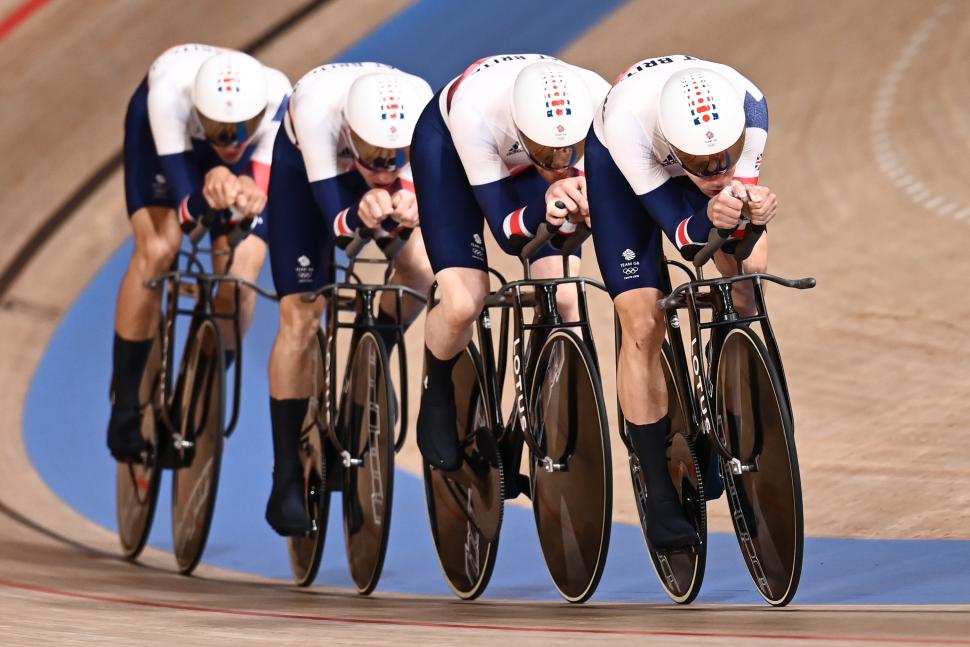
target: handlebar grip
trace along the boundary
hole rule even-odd
[[[190,242],[193,246],[197,246],[202,239],[212,226],[218,217],[218,213],[210,210],[203,214],[196,222],[194,226],[188,233]]]
[[[747,227],[745,237],[735,246],[734,255],[740,262],[749,257],[752,252],[754,247],[766,229],[765,225],[754,225],[749,223]]]
[[[527,259],[533,255],[554,236],[559,232],[560,227],[552,225],[547,222],[543,222],[540,226],[536,236],[525,245],[523,247],[519,254],[520,258]]]
[[[712,228],[709,233],[708,241],[704,247],[696,253],[692,260],[694,267],[700,267],[707,263],[715,253],[726,243],[730,236],[734,231],[734,229],[720,229]]]
[[[360,227],[355,232],[353,236],[343,249],[349,258],[355,258],[366,245],[373,238],[373,232],[370,228],[364,227]]]

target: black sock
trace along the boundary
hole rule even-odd
[[[434,393],[447,394],[452,392],[453,388],[452,371],[462,353],[460,352],[450,359],[444,360],[438,359],[426,346],[425,351],[426,379],[425,390]]]
[[[396,318],[379,308],[376,319],[377,328],[376,332],[383,341],[389,357],[398,341],[398,330]],[[405,331],[407,327],[405,324]]]
[[[153,339],[149,339],[141,341],[132,341],[123,339],[115,332],[113,346],[113,371],[111,385],[111,398],[114,405],[120,407],[131,408],[140,406],[139,391],[143,373],[152,347]]]
[[[274,481],[281,482],[298,479],[302,479],[302,467],[299,457],[299,450],[300,434],[309,404],[309,398],[293,399],[278,399],[270,398],[270,408],[273,438],[274,456]]]
[[[676,491],[669,475],[666,456],[667,436],[671,425],[669,416],[665,416],[657,422],[639,425],[626,421],[627,429],[635,452],[641,464],[647,483],[648,495],[657,502],[677,499]]]

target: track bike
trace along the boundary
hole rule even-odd
[[[531,498],[542,551],[554,583],[561,595],[570,602],[581,602],[591,597],[601,577],[608,550],[612,509],[612,481],[609,435],[598,362],[589,321],[586,287],[606,288],[590,278],[569,276],[568,258],[590,233],[584,225],[568,236],[543,222],[539,234],[520,250],[525,279],[510,282],[492,268],[488,273],[501,285],[487,297],[476,325],[478,344],[471,342],[463,351],[452,372],[457,415],[456,430],[464,458],[459,470],[447,472],[425,466],[424,475],[427,505],[435,548],[446,579],[458,598],[475,599],[486,589],[495,564],[505,499],[524,493]],[[529,258],[549,240],[563,252],[563,279],[532,279]],[[562,321],[555,298],[559,287],[577,289],[580,316],[577,322]],[[505,417],[500,407],[508,364],[512,364],[513,410]],[[524,445],[529,448],[529,477],[518,474]],[[500,311],[496,357],[492,310]],[[532,322],[526,320],[526,310],[534,311]]]
[[[240,322],[241,286],[273,299],[275,295],[240,277],[207,271],[202,259],[227,254],[226,267],[231,267],[236,245],[248,232],[248,226],[235,226],[228,232],[229,252],[200,247],[200,242],[221,216],[212,212],[203,216],[189,236],[188,250],[181,249],[170,271],[146,282],[146,288],[163,290],[163,311],[140,385],[143,436],[150,448],[140,461],[116,464],[116,503],[120,542],[126,559],[135,560],[149,537],[164,468],[173,470],[172,502],[173,550],[179,571],[189,575],[200,561],[209,534],[216,497],[224,440],[230,436],[238,423],[243,359]],[[226,420],[227,394],[225,363],[226,344],[217,322],[229,320],[235,341],[234,385],[228,424]],[[230,312],[217,312],[213,304],[216,287],[224,283],[236,284],[234,305]],[[188,321],[181,354],[176,356],[178,321]]]
[[[666,312],[666,338],[662,351],[662,365],[667,387],[671,431],[668,440],[668,469],[686,514],[702,539],[696,547],[672,550],[654,549],[647,536],[646,499],[649,495],[638,460],[630,450],[630,468],[637,505],[652,564],[668,596],[677,603],[690,603],[700,591],[706,565],[706,501],[726,492],[733,524],[746,566],[760,594],[771,605],[782,606],[791,601],[798,587],[802,565],[804,532],[800,476],[794,437],[794,418],[778,345],[769,319],[764,296],[766,282],[800,290],[815,287],[815,278],[787,279],[764,273],[744,273],[741,266],[765,228],[749,224],[745,237],[735,245],[733,254],[739,266],[737,275],[705,280],[702,266],[729,240],[732,230],[712,230],[707,244],[693,257],[693,270],[679,261],[664,259],[665,296],[657,305]],[[739,312],[735,307],[733,289],[737,285],[749,285],[753,296],[753,312]],[[688,281],[671,290],[669,270],[673,266],[687,275]],[[682,310],[686,312],[690,340],[684,340]]]
[[[395,454],[404,446],[408,428],[407,363],[403,324],[392,324],[397,339],[400,406],[395,399],[389,356],[378,330],[387,324],[377,323],[375,312],[382,293],[394,293],[396,321],[403,321],[403,303],[406,295],[424,303],[427,297],[410,288],[390,283],[395,256],[408,239],[411,230],[403,229],[389,236],[363,228],[343,242],[349,264],[335,267],[344,277],[305,297],[308,302],[324,296],[327,300],[324,328],[317,332],[314,393],[301,434],[300,453],[305,475],[307,510],[313,530],[305,536],[289,537],[289,554],[293,577],[300,586],[307,586],[316,578],[326,537],[331,491],[342,491],[345,544],[349,570],[358,592],[367,595],[376,588],[383,568],[391,520]],[[383,283],[366,283],[357,272],[358,265],[384,264]],[[348,356],[342,379],[338,380],[338,339],[342,339],[350,332]],[[358,255],[372,239],[382,253],[380,259],[363,258]]]

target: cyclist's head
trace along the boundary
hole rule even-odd
[[[522,69],[516,77],[512,94],[512,116],[520,143],[538,168],[554,173],[565,173],[584,155],[586,137],[593,118],[593,101],[585,82],[575,70],[561,63],[549,61],[534,63]]]
[[[343,111],[343,123],[344,135],[355,161],[357,168],[370,186],[390,184],[398,175],[402,167],[408,163],[412,138],[416,121],[431,96],[430,91],[403,74],[391,72],[376,72],[361,76],[354,81],[348,91]]]
[[[688,174],[705,183],[717,178],[724,179],[735,166],[744,148],[745,132],[745,117],[743,100],[727,79],[713,71],[701,68],[690,68],[674,74],[666,83],[661,91],[658,108],[658,125],[674,156]]]
[[[224,161],[233,163],[241,158],[246,146],[254,137],[262,121],[268,102],[268,94],[266,74],[262,64],[251,56],[235,51],[226,51],[214,55],[205,61],[197,72],[193,89],[193,104],[207,140]]]

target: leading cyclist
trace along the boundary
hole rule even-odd
[[[644,471],[648,486],[647,529],[655,549],[697,544],[697,533],[685,517],[666,466],[666,440],[671,427],[660,353],[665,334],[665,317],[656,305],[661,296],[662,231],[688,259],[706,243],[710,228],[743,229],[742,206],[751,224],[764,225],[777,213],[777,199],[771,188],[756,186],[769,126],[766,101],[758,88],[731,67],[682,55],[640,61],[621,75],[596,114],[587,144],[586,167],[594,245],[604,280],[614,300],[623,333],[618,366],[618,393],[631,443]],[[765,271],[767,261],[767,236],[763,236],[744,265],[744,271]],[[714,259],[722,275],[737,274],[736,261],[719,251]],[[745,308],[744,295],[739,295],[738,308]],[[715,489],[717,478],[708,480]]]
[[[118,461],[135,461],[148,449],[141,433],[140,383],[160,317],[162,291],[146,289],[144,283],[169,269],[180,247],[183,230],[189,231],[205,212],[231,210],[232,220],[255,221],[254,236],[248,236],[237,248],[231,273],[254,281],[265,258],[265,223],[259,218],[266,206],[272,147],[291,87],[285,75],[240,52],[199,44],[173,46],[156,59],[129,103],[125,121],[124,160],[126,201],[136,247],[120,288],[116,312],[108,448]],[[224,312],[234,307],[234,286],[221,284],[216,299],[216,310]],[[251,317],[256,295],[250,290],[243,290],[241,316],[244,331]],[[226,227],[218,224],[214,229],[214,248],[227,250]],[[226,271],[224,255],[213,257],[216,271]],[[231,362],[234,336],[224,329]]]
[[[337,63],[320,66],[303,76],[296,85],[273,152],[274,168],[270,189],[269,222],[270,259],[275,286],[280,298],[280,327],[270,359],[270,406],[274,448],[273,488],[266,509],[266,521],[281,535],[303,535],[311,529],[305,506],[303,471],[299,456],[299,438],[313,387],[313,350],[325,301],[303,302],[302,295],[313,292],[332,280],[331,258],[335,237],[351,234],[362,225],[373,229],[390,217],[401,227],[414,228],[418,223],[418,209],[407,159],[415,122],[433,92],[423,79],[379,63]],[[419,228],[415,230],[396,258],[393,282],[427,293],[433,279]],[[386,292],[376,319],[379,324],[395,324],[393,294]],[[423,304],[407,298],[403,313],[408,325],[419,313]],[[389,353],[398,338],[392,326],[378,328]]]
[[[586,185],[581,160],[593,109],[610,88],[607,82],[595,73],[541,54],[494,55],[475,62],[437,94],[420,118],[415,131],[412,162],[428,253],[438,286],[439,305],[429,311],[426,324],[425,381],[417,424],[418,444],[427,464],[446,471],[460,468],[462,457],[457,438],[456,417],[451,370],[471,337],[473,324],[480,312],[490,288],[482,230],[485,220],[504,251],[513,253],[512,236],[531,237],[546,217],[547,205],[560,201],[572,212],[587,215]],[[533,257],[532,273],[535,278],[562,277],[560,252],[547,245]],[[561,290],[557,297],[564,320],[578,319],[576,291]],[[572,273],[578,271],[579,257],[570,258]]]

